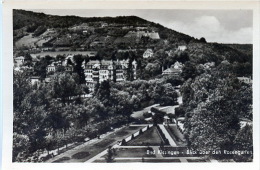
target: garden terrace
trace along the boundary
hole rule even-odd
[[[65,162],[84,162],[88,160],[101,152],[105,150],[110,146],[112,146],[122,140],[122,138],[125,138],[138,131],[144,127],[145,126],[127,126],[129,127],[124,127],[112,133],[111,133],[104,137],[101,137],[101,139],[95,139],[93,140],[97,140],[92,143],[87,144],[83,144],[73,149],[56,156],[54,158],[50,159],[47,161],[45,162],[50,162],[61,161],[58,159],[61,159],[63,157],[67,157],[71,158]],[[80,157],[83,159],[76,159],[72,157],[74,155],[82,152],[87,152],[84,157]]]

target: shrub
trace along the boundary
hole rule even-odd
[[[141,128],[139,131],[139,134],[142,134],[143,132]]]
[[[152,113],[145,112],[144,114],[143,112],[143,117],[146,118],[152,117]]]
[[[126,146],[127,145],[125,139],[123,139],[121,143],[121,146]]]
[[[45,26],[41,26],[39,27],[34,31],[33,36],[38,36],[45,32],[47,29]]]

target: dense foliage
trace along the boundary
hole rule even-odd
[[[220,65],[204,72],[193,79],[188,79],[182,87],[185,115],[186,119],[185,124],[185,134],[189,142],[189,146],[194,149],[200,151],[233,150],[234,142],[240,128],[239,122],[241,118],[246,118],[252,120],[252,86],[238,81],[234,74],[229,74],[232,66],[229,62],[223,61]],[[219,155],[210,155],[219,158],[230,158],[230,155],[221,155],[223,157],[218,157]]]

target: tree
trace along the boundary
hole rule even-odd
[[[107,117],[108,113],[106,112],[104,104],[99,100],[95,97],[91,98],[89,98],[85,101],[84,105],[86,108],[84,109],[88,112],[85,113],[89,115],[88,117],[89,117],[95,120],[103,120]]]
[[[36,62],[33,68],[33,69],[37,76],[38,74],[42,80],[43,79],[45,78],[47,73],[46,69],[49,64],[51,64],[51,61],[53,58],[47,55],[46,56],[40,59],[40,61]]]
[[[14,106],[14,110],[19,109],[20,106],[22,101],[25,97],[31,90],[30,82],[29,80],[29,76],[28,72],[25,71],[21,72],[14,71],[13,76],[13,95],[14,97],[13,102]]]
[[[60,65],[58,67],[57,65],[56,72],[61,72],[59,73],[65,72],[65,67]],[[49,73],[50,73],[50,72],[49,71]]]
[[[55,142],[54,136],[50,135],[49,135],[45,137],[46,145],[46,147],[48,155],[49,155],[49,151],[53,149],[54,149],[55,144],[56,146],[56,140]]]
[[[116,154],[116,153],[115,149],[110,146],[109,145],[107,152],[107,156],[105,158],[107,163],[108,162],[113,162],[114,158]]]
[[[177,117],[181,117],[185,116],[185,112],[182,106],[175,108],[175,116]]]
[[[159,63],[148,63],[145,68],[145,70],[144,74],[146,74],[145,77],[146,78],[148,79],[149,78],[157,75],[161,73],[161,67]]]
[[[71,97],[74,96],[80,95],[83,92],[78,84],[77,76],[73,76],[67,73],[62,73],[64,74],[58,74],[57,79],[52,80],[49,86],[52,97],[57,98],[61,98],[61,100],[64,104],[69,102]]]
[[[25,61],[24,65],[27,66],[32,66],[33,65],[32,62],[32,57],[29,53],[25,53],[24,60]]]
[[[74,54],[73,59],[75,62],[74,68],[74,72],[75,72],[77,73],[79,77],[79,82],[77,83],[81,84],[85,84],[86,83],[85,78],[84,69],[82,67],[82,62],[84,61],[84,57],[81,55],[75,55]]]
[[[24,60],[28,61],[32,61],[32,56],[28,53],[26,53],[24,57]]]
[[[24,154],[28,151],[29,147],[29,137],[26,135],[19,134],[15,132],[14,131],[13,138],[13,161],[17,161],[20,162],[23,160],[25,155],[22,155],[23,152]]]
[[[251,162],[253,158],[253,133],[252,126],[247,124],[237,133],[234,143],[234,150],[239,151],[246,151],[246,153],[241,155],[237,154],[234,155],[234,160],[238,162]]]
[[[96,94],[97,98],[103,102],[105,106],[107,106],[109,102],[110,96],[110,82],[107,80],[105,80],[102,82],[101,83]]]
[[[185,116],[186,119],[184,124],[185,130],[185,135],[188,139],[189,145],[195,149],[202,150],[233,150],[234,142],[235,137],[239,129],[239,119],[241,116],[242,107],[246,106],[244,112],[250,113],[251,104],[249,92],[243,93],[246,91],[242,87],[239,82],[235,81],[235,77],[229,72],[230,68],[230,64],[227,62],[222,62],[217,68],[213,68],[208,72],[196,77],[194,80],[190,79],[188,80],[182,90],[184,102]],[[219,158],[231,158],[230,155],[219,155]],[[191,90],[186,92],[186,88]]]
[[[117,114],[127,116],[129,118],[132,113],[133,109],[132,104],[131,97],[128,92],[122,91],[120,91],[116,89],[112,88],[111,91],[110,100],[111,104],[114,114]]]
[[[161,93],[161,94],[160,102],[158,102],[162,105],[173,105],[177,104],[177,98],[178,96],[176,92],[175,91],[174,87],[169,83],[165,84],[162,85],[163,89],[163,93]]]
[[[181,75],[185,80],[188,80],[189,78],[193,78],[192,79],[196,77],[197,75],[197,71],[195,66],[192,62],[188,61],[189,62],[186,62],[183,68]]]
[[[206,39],[203,37],[202,37],[198,40],[203,43],[207,43]]]
[[[66,57],[63,55],[58,54],[56,57],[56,60],[60,61],[64,61]]]
[[[239,124],[238,117],[234,114],[232,110],[228,111],[226,109],[230,105],[223,99],[216,99],[211,102],[206,104],[200,104],[198,108],[194,112],[192,116],[189,120],[190,128],[189,127],[190,134],[188,139],[190,143],[191,148],[195,150],[201,151],[228,150],[232,150],[234,138],[239,128]],[[217,155],[223,158],[228,157],[228,155]],[[215,154],[211,156],[216,156]]]

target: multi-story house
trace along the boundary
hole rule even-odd
[[[183,65],[177,61],[172,65],[170,66],[172,67],[165,69],[167,70],[163,70],[162,73],[164,75],[169,75],[180,76],[180,75],[182,71]]]
[[[180,51],[184,51],[188,48],[187,47],[186,45],[182,45],[178,46],[177,50]]]
[[[143,54],[143,58],[149,58],[153,56],[153,54],[154,54],[152,49],[147,49]]]
[[[100,60],[92,60],[86,63],[84,62],[83,61],[82,66],[84,69],[86,84],[89,88],[92,92],[93,91],[95,86],[98,82],[100,83],[105,80],[109,80],[118,82],[125,81],[127,78],[127,70],[129,66],[129,60],[119,60],[115,61],[109,60],[104,60],[98,61]],[[133,79],[136,79],[136,70],[137,64],[135,60],[131,63],[133,68],[129,69],[132,71],[133,75]]]
[[[51,72],[55,72],[57,67],[57,64],[53,62],[52,63],[48,65],[46,69],[47,73]]]
[[[18,67],[24,64],[25,58],[24,56],[18,56],[20,57],[16,57],[14,60],[14,65]]]
[[[244,77],[237,77],[237,79],[241,82],[248,84],[252,84],[252,80],[251,77],[246,77],[242,76]]]

